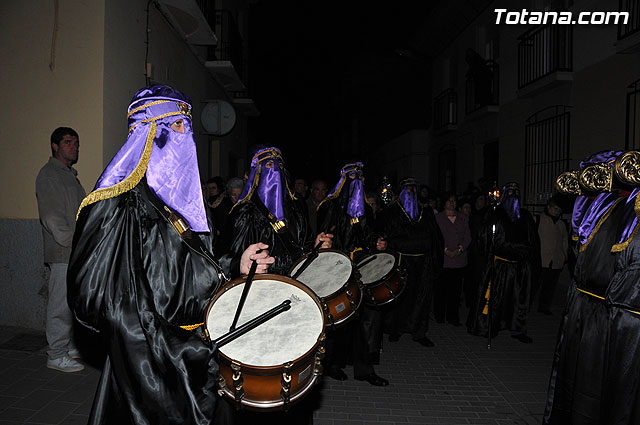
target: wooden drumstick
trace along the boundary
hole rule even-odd
[[[226,344],[243,335],[253,329],[273,318],[279,314],[290,309],[291,307],[291,300],[285,300],[279,305],[245,323],[236,329],[235,329],[213,341],[217,346],[219,348]]]
[[[235,330],[238,320],[247,297],[248,293],[256,272],[257,268],[257,260],[253,260],[245,283],[243,289],[236,311],[234,319],[229,330],[231,331]],[[257,251],[256,253],[261,252]]]

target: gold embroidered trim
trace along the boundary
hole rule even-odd
[[[585,243],[579,247],[579,252],[584,252],[590,243],[592,239],[599,230],[611,213],[616,205],[621,202],[625,198],[618,198],[608,209],[604,215],[600,218],[597,224]]]
[[[625,250],[629,245],[636,235],[640,227],[637,222],[636,225],[632,233],[628,239],[626,241],[619,243],[614,244],[611,249],[611,252],[620,252]]]
[[[363,251],[363,248],[357,247],[359,248],[355,248],[352,252],[351,250],[350,255],[351,260],[353,260],[355,253],[359,251]]]
[[[143,153],[139,162],[129,176],[112,186],[93,191],[84,198],[77,212],[76,219],[77,220],[81,211],[84,207],[99,201],[109,199],[115,197],[132,189],[138,184],[145,174],[151,154],[153,143],[156,133],[157,127],[154,121],[152,121],[146,141]]]
[[[203,323],[194,324],[190,325],[183,325],[179,327],[186,330],[193,330],[203,325],[204,325],[204,321]]]
[[[497,260],[498,260],[511,263],[517,263],[517,261],[511,260],[501,257],[497,256],[494,256],[494,261]]]
[[[603,300],[605,300],[605,298],[601,296],[597,295],[582,289],[576,287],[577,290],[581,292],[596,298]]]
[[[150,102],[142,105],[132,110],[127,114],[127,118],[128,118],[135,113],[139,111],[148,107],[164,103],[170,102],[170,100],[158,100],[156,101]]]
[[[169,116],[180,115],[185,115],[181,112],[177,111],[176,112],[172,112],[163,114],[156,117],[150,118],[143,120],[140,121],[133,125],[129,128],[129,132],[130,132],[138,125],[142,123],[149,122],[155,122],[155,121]]]

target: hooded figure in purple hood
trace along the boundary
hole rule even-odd
[[[355,262],[370,251],[385,249],[387,242],[377,235],[381,233],[379,229],[374,229],[373,209],[366,201],[364,188],[363,165],[360,161],[344,165],[340,172],[340,178],[333,190],[318,207],[317,218],[318,230],[334,233],[333,246],[350,256]],[[358,317],[345,326],[327,335],[327,355],[325,359],[326,369],[325,373],[337,380],[348,379],[342,368],[345,367],[349,351],[353,359],[354,377],[358,380],[364,380],[375,386],[386,386],[389,382],[375,373],[373,365],[381,347],[382,321],[380,310],[365,306],[360,311]]]
[[[271,246],[270,250],[276,261],[269,270],[274,273],[286,274],[295,261],[312,249],[315,243],[323,242],[323,248],[329,248],[331,244],[331,236],[325,234],[313,235],[308,220],[305,203],[292,193],[288,184],[284,162],[280,149],[273,147],[265,147],[257,150],[252,159],[248,180],[237,202],[231,210],[228,222],[230,226],[226,229],[225,242],[234,253],[241,252],[254,243],[263,242]]]
[[[216,387],[218,369],[214,356],[215,347],[203,341],[202,324],[205,309],[214,292],[230,275],[248,271],[251,258],[259,261],[258,272],[265,272],[272,259],[265,251],[256,253],[267,245],[254,245],[238,256],[227,255],[219,264],[211,254],[212,238],[201,192],[195,145],[191,123],[191,107],[189,98],[169,87],[156,85],[137,91],[128,109],[129,133],[127,140],[100,176],[94,190],[84,199],[79,209],[68,273],[68,302],[77,320],[83,325],[99,333],[106,351],[107,357],[90,416],[89,424],[211,424],[216,413]]]
[[[443,262],[443,240],[431,208],[419,205],[417,193],[418,186],[415,178],[405,178],[400,183],[400,192],[398,200],[390,205],[384,216],[385,229],[384,233],[388,242],[388,248],[398,254],[400,266],[407,271],[407,281],[403,293],[384,315],[390,342],[398,341],[402,333],[409,333],[414,341],[426,347],[435,345],[427,336],[433,295],[434,281],[441,271]]]
[[[638,275],[637,216],[640,209],[638,202],[638,153],[631,153],[635,160],[627,162],[628,155],[616,150],[597,152],[584,159],[579,172],[565,173],[576,177],[578,184],[564,186],[575,189],[570,193],[577,195],[571,219],[576,255],[576,264],[565,307],[561,318],[543,422],[548,425],[573,423],[588,424],[639,424],[640,415],[637,379],[629,371],[635,371],[640,363],[637,347],[638,341]],[[625,181],[625,169],[635,175],[635,181]],[[558,178],[558,188],[563,189]]]
[[[491,333],[495,336],[502,328],[511,331],[511,336],[526,344],[533,341],[527,334],[526,320],[529,307],[531,280],[539,274],[540,262],[540,254],[539,239],[534,219],[528,211],[520,206],[520,190],[517,182],[510,182],[503,186],[501,203],[486,220],[486,225],[480,231],[478,237],[479,250],[485,259],[484,278],[478,293],[478,299],[475,310],[470,311],[474,320],[466,321],[470,326],[470,332],[479,335],[486,335],[489,331],[488,326],[491,322]],[[495,236],[493,236],[493,227],[495,223]],[[491,321],[487,319],[491,310]]]

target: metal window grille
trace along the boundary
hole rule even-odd
[[[537,112],[528,118],[525,125],[525,166],[524,189],[524,204],[529,205],[545,205],[547,200],[553,195],[555,178],[562,172],[568,170],[570,158],[570,114],[568,106],[556,105]]]
[[[625,145],[625,149],[629,150],[634,149],[640,149],[640,79],[637,80],[627,87],[626,108],[626,122]]]
[[[471,76],[467,77],[465,85],[465,112],[469,114],[487,105],[497,105],[499,101],[499,94],[498,90],[499,84],[499,68],[497,63],[488,59],[485,63],[485,67],[479,75]]]
[[[548,24],[530,30],[519,37],[518,48],[518,88],[522,88],[554,72],[563,71],[572,71],[573,44],[572,39],[572,25],[556,25]]]
[[[618,32],[617,37],[619,40],[634,34],[640,30],[640,0],[619,0],[619,6],[618,11],[623,12],[629,12],[629,19],[626,25],[622,22],[618,22]]]
[[[434,98],[434,128],[437,130],[449,125],[457,125],[457,93],[452,88],[448,88]]]

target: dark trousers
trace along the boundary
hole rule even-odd
[[[550,309],[555,291],[562,269],[542,268],[541,275],[539,280],[534,279],[532,283],[531,301],[532,305],[536,293],[540,288],[538,308],[539,311],[548,311]]]
[[[374,373],[373,359],[379,352],[381,341],[381,314],[379,310],[364,305],[359,311],[357,317],[351,319],[349,323],[327,333],[326,352],[324,364],[324,368],[344,368],[348,362],[352,362],[355,376],[363,376]]]
[[[456,324],[460,323],[459,314],[459,308],[462,286],[462,282],[466,268],[462,268],[444,268],[440,277],[436,282],[434,294],[434,314],[436,321],[440,323],[444,322],[445,318],[447,322]]]

